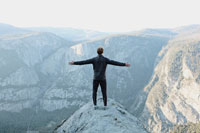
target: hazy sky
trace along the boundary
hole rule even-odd
[[[200,16],[199,18],[200,10],[199,6],[200,4],[200,0],[0,0],[0,23],[6,23],[17,26],[21,27],[42,26],[67,27],[90,29],[102,31],[123,32],[137,30],[145,28],[163,28],[174,27],[191,24],[200,24]]]

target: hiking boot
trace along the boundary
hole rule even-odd
[[[99,107],[95,105],[94,108],[94,110],[97,110],[98,108]]]
[[[105,106],[104,105],[103,110],[107,110],[108,108],[109,107]]]

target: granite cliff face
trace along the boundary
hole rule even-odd
[[[190,35],[182,35],[170,41],[168,45],[159,53],[159,62],[154,71],[154,74],[151,81],[145,88],[141,99],[145,99],[143,112],[140,114],[140,118],[143,122],[147,130],[151,132],[168,132],[172,129],[175,124],[185,124],[189,122],[196,123],[200,120],[200,84],[199,80],[200,76],[200,70],[199,66],[200,60],[200,33],[195,33]]]

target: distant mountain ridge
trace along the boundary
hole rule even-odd
[[[31,32],[28,30],[16,27],[13,26],[8,24],[0,23],[0,35],[11,34],[17,34]]]
[[[113,33],[101,32],[93,30],[79,29],[74,28],[58,27],[59,28],[53,27],[35,27],[21,28],[13,26],[8,24],[0,23],[0,35],[3,35],[8,34],[6,35],[13,34],[17,34],[35,32],[49,32],[61,37],[69,41],[78,43],[84,41],[89,41],[96,38],[102,38],[107,36]]]
[[[105,37],[111,33],[101,32],[90,30],[78,29],[72,28],[68,28],[62,27],[64,28],[59,27],[61,28],[45,27],[31,27],[29,28],[25,28],[28,30],[39,32],[50,32],[55,34],[59,36],[64,38],[64,39],[68,40],[79,43],[77,42],[87,41],[97,38],[101,38]]]

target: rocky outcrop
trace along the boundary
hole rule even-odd
[[[68,120],[64,120],[61,125],[58,126],[55,130],[55,132],[62,133],[97,133],[101,132],[110,133],[146,133],[146,132],[143,128],[139,122],[136,117],[133,116],[124,109],[123,106],[113,100],[109,99],[108,102],[108,108],[104,111],[103,106],[99,106],[98,109],[94,110],[93,104],[94,103],[90,102],[83,106],[71,116]],[[101,99],[99,99],[98,102],[99,104],[103,104]]]

